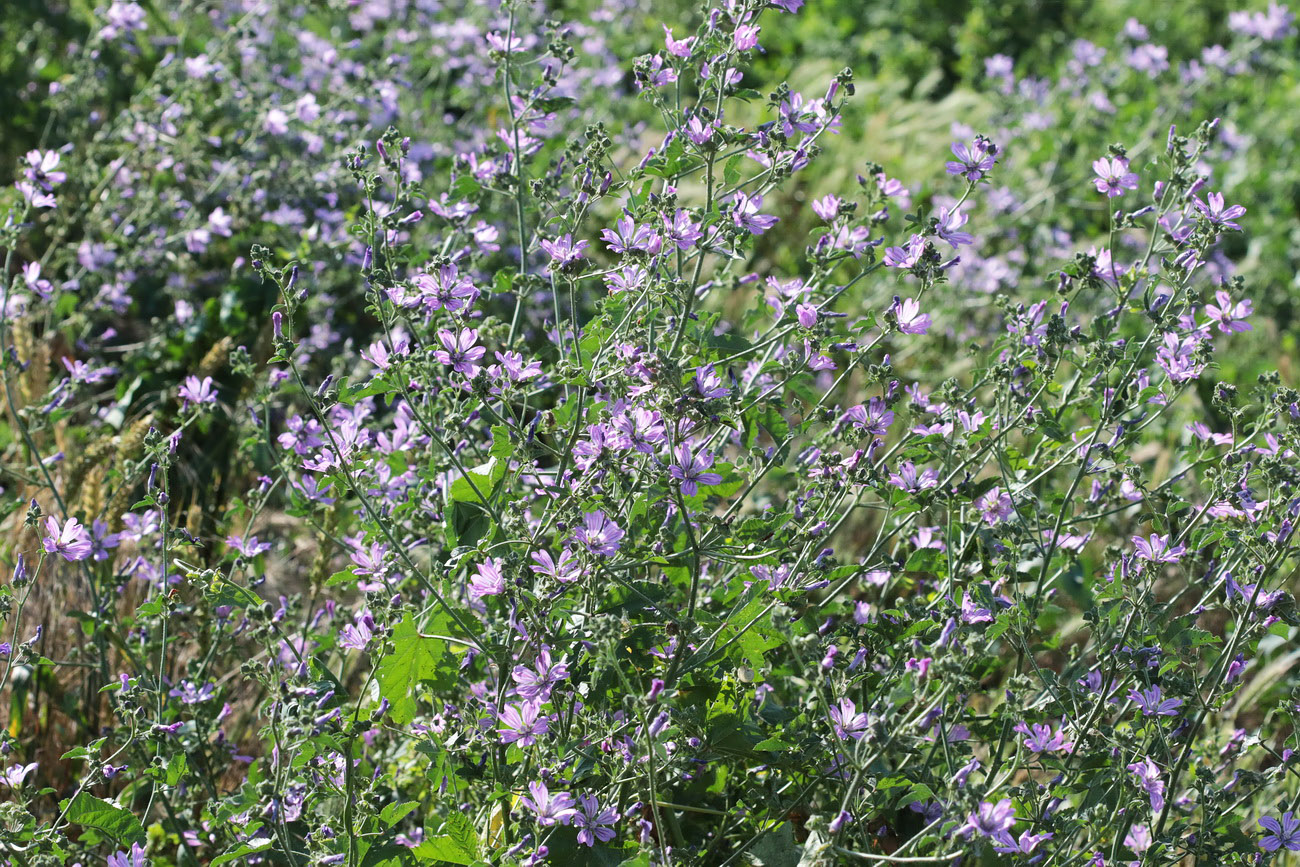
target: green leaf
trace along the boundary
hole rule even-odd
[[[459,845],[450,836],[441,836],[426,840],[412,850],[413,855],[421,862],[440,862],[463,865],[469,865],[475,862],[475,857],[460,849]]]
[[[389,701],[391,718],[398,725],[407,725],[414,719],[416,708],[414,693],[416,684],[422,681],[432,681],[444,686],[452,683],[457,663],[455,656],[449,652],[448,643],[441,639],[422,637],[413,621],[404,620],[395,626],[393,634],[394,650],[381,661],[375,670],[381,696]]]
[[[61,802],[60,806],[65,812],[67,820],[71,823],[99,831],[120,843],[127,844],[145,841],[145,830],[138,818],[127,810],[82,791],[73,798]]]
[[[379,818],[387,827],[391,827],[404,818],[411,812],[418,807],[418,802],[412,801],[401,803],[389,803],[380,811]]]
[[[727,160],[724,167],[724,184],[728,187],[735,187],[739,182],[741,178],[742,155],[736,154]]]
[[[220,867],[224,864],[238,861],[248,855],[263,851],[270,848],[273,842],[271,838],[260,838],[255,841],[243,844],[231,851],[216,858],[210,863],[209,867]]]
[[[461,849],[473,857],[478,857],[478,835],[470,819],[463,813],[453,811],[448,818],[443,829],[448,831],[451,837]]]
[[[349,568],[335,573],[328,578],[325,583],[325,587],[331,587],[354,583],[359,579],[355,572],[355,567],[349,567]]]
[[[754,745],[755,751],[761,751],[780,752],[790,750],[794,746],[776,737],[770,737]]]
[[[177,785],[180,781],[188,772],[188,765],[185,753],[176,753],[172,757],[168,764],[166,774],[166,780],[167,784],[173,786]]]

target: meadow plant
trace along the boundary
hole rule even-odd
[[[1229,16],[1230,42],[1179,58],[1134,19],[1105,43],[1075,41],[1057,79],[1017,77],[1014,58],[988,57],[982,81],[1001,121],[910,144],[933,168],[916,182],[839,143],[862,82],[847,68],[799,91],[780,79],[766,39],[819,8],[802,0],[728,0],[637,30],[656,3],[579,3],[568,20],[541,4],[194,2],[175,8],[112,0],[38,95],[49,110],[42,141],[16,164],[2,228],[5,554],[12,574],[0,590],[6,728],[0,856],[8,864],[210,865],[613,864],[1268,864],[1300,852],[1295,521],[1300,520],[1300,394],[1258,338],[1285,331],[1284,301],[1236,272],[1259,209],[1215,169],[1248,147],[1237,127],[1195,112],[1210,93],[1284,78],[1297,46],[1292,14],[1278,4]],[[1169,100],[1156,116],[1108,120],[1149,87]]]

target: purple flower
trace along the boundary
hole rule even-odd
[[[1165,370],[1172,382],[1179,383],[1194,379],[1199,376],[1205,365],[1196,359],[1196,353],[1200,344],[1194,336],[1183,338],[1172,332],[1163,335],[1163,345],[1157,350],[1157,360],[1161,368]]]
[[[666,238],[680,250],[688,250],[698,242],[704,235],[700,230],[700,224],[693,221],[689,212],[682,209],[677,209],[673,217],[664,216],[665,234]]]
[[[637,250],[643,251],[652,255],[656,254],[662,249],[662,239],[648,226],[638,226],[629,215],[617,220],[616,230],[603,229],[600,235],[614,253],[623,254]]]
[[[1168,716],[1174,716],[1178,714],[1178,708],[1182,706],[1183,700],[1176,698],[1163,699],[1161,688],[1157,685],[1144,690],[1131,689],[1128,694],[1128,698],[1137,704],[1145,716],[1159,715]]]
[[[697,392],[703,399],[712,399],[724,397],[729,394],[730,389],[724,385],[714,366],[710,364],[696,369],[694,377],[694,384]]]
[[[0,775],[0,782],[12,789],[16,789],[21,787],[26,778],[39,767],[37,763],[31,763],[26,765],[14,764],[4,770]]]
[[[1008,493],[995,486],[984,494],[976,503],[976,507],[980,510],[983,520],[991,526],[1007,519],[1014,512],[1014,505]]]
[[[1134,824],[1125,838],[1124,843],[1129,849],[1138,854],[1145,852],[1152,845],[1152,839],[1150,828],[1144,824]]]
[[[565,661],[553,662],[549,646],[542,645],[532,668],[517,664],[512,671],[512,677],[516,684],[516,692],[526,699],[546,700],[554,684],[568,677],[569,671]]]
[[[183,680],[178,687],[170,690],[169,695],[175,698],[180,698],[183,703],[188,705],[195,704],[210,700],[214,694],[214,684],[210,683],[204,684],[201,688],[189,680]]]
[[[539,246],[550,255],[553,266],[560,268],[572,267],[583,258],[583,251],[589,246],[589,242],[584,240],[573,242],[571,234],[567,233],[552,241],[544,239],[539,242]]]
[[[477,372],[481,360],[486,352],[485,348],[477,345],[478,333],[477,329],[462,329],[456,334],[442,328],[437,334],[444,349],[435,350],[434,356],[442,364],[452,366],[454,370],[468,377],[473,377]]]
[[[60,155],[58,151],[47,151],[31,150],[26,153],[24,174],[28,180],[47,192],[52,192],[53,187],[66,181],[67,177],[66,173],[56,170],[60,162]]]
[[[936,487],[938,483],[938,475],[936,470],[927,468],[918,475],[915,465],[910,461],[903,461],[899,464],[897,472],[891,473],[889,479],[890,483],[904,491],[911,492]]]
[[[600,510],[584,514],[583,525],[575,531],[574,537],[590,551],[594,554],[605,556],[613,556],[619,549],[619,543],[626,532]]]
[[[96,518],[91,524],[92,546],[92,557],[97,561],[103,561],[110,557],[109,550],[119,546],[121,534],[108,532],[109,528],[105,522]]]
[[[931,317],[927,314],[921,314],[918,302],[911,298],[901,301],[896,296],[894,305],[891,309],[895,316],[900,331],[907,334],[922,335],[926,334],[932,322]]]
[[[374,623],[373,618],[369,611],[364,610],[357,615],[355,624],[348,624],[340,629],[338,643],[340,647],[357,650],[364,651],[373,636]]]
[[[1139,558],[1155,563],[1177,563],[1186,552],[1186,547],[1182,545],[1170,546],[1170,537],[1152,534],[1147,540],[1139,536],[1133,536],[1132,541],[1137,549]]]
[[[982,137],[977,137],[971,146],[961,142],[954,143],[950,148],[958,160],[946,162],[946,172],[951,175],[960,175],[973,182],[981,179],[987,175],[995,165],[997,149],[990,141]]]
[[[498,729],[502,743],[518,743],[522,748],[536,744],[539,736],[545,734],[549,729],[549,719],[540,712],[541,703],[534,701],[526,701],[519,705],[507,705],[499,713],[498,718],[504,727]]]
[[[1022,722],[1016,725],[1013,730],[1023,735],[1023,743],[1026,748],[1035,753],[1052,752],[1071,752],[1073,748],[1073,743],[1067,740],[1063,732],[1055,730],[1050,725],[1036,724],[1029,726]]]
[[[884,258],[885,266],[907,270],[913,268],[920,264],[926,251],[927,242],[924,236],[913,234],[905,247],[887,247]]]
[[[583,795],[579,800],[579,809],[572,817],[571,824],[580,829],[577,837],[577,841],[593,848],[596,841],[607,842],[615,837],[615,831],[607,826],[615,824],[619,817],[617,811],[609,806],[601,808],[597,799],[590,795]]]
[[[1004,854],[1017,854],[1028,855],[1034,852],[1038,844],[1052,838],[1054,833],[1034,834],[1029,831],[1024,831],[1018,839],[1014,839],[1008,831],[992,835],[995,842],[994,851]]]
[[[144,848],[138,843],[133,843],[129,852],[120,850],[107,858],[106,867],[148,867],[149,862]]]
[[[245,538],[235,535],[230,535],[225,540],[227,545],[238,552],[242,557],[253,558],[271,549],[271,544],[260,541],[256,535]]]
[[[1007,835],[1017,819],[1014,808],[1010,799],[1003,799],[996,804],[982,801],[976,811],[969,813],[966,824],[956,832],[967,837],[973,832],[977,832],[984,836],[997,839]]]
[[[695,41],[695,37],[687,37],[680,40],[674,39],[672,31],[667,25],[662,25],[665,35],[665,45],[669,53],[674,56],[685,59],[689,58],[692,46]]]
[[[535,564],[529,567],[532,572],[549,577],[562,583],[568,583],[577,580],[581,573],[580,565],[577,559],[569,549],[565,548],[561,553],[557,563],[548,551],[542,550],[534,551],[531,556]]]
[[[1225,207],[1223,193],[1211,192],[1206,196],[1207,202],[1195,197],[1193,203],[1196,209],[1213,225],[1221,229],[1241,231],[1241,226],[1234,221],[1239,217],[1246,213],[1246,207],[1239,205]]]
[[[758,213],[763,201],[762,195],[757,194],[750,196],[741,191],[737,191],[733,196],[731,216],[735,225],[755,235],[760,235],[775,225],[778,221],[777,217]]]
[[[1135,70],[1146,73],[1150,78],[1155,79],[1163,72],[1169,68],[1168,55],[1168,50],[1165,46],[1146,43],[1136,46],[1128,52],[1126,59],[1129,65]]]
[[[69,562],[83,560],[91,556],[94,546],[92,539],[84,526],[75,518],[70,517],[61,526],[55,517],[46,518],[46,528],[47,534],[43,541],[43,546],[46,552],[59,555]]]
[[[1228,333],[1250,331],[1253,327],[1243,319],[1253,313],[1253,304],[1248,298],[1233,304],[1231,297],[1226,291],[1218,290],[1216,294],[1217,304],[1212,303],[1206,305],[1205,310],[1211,321],[1217,322],[1221,332]]]
[[[468,277],[460,275],[455,265],[442,265],[435,274],[418,274],[410,280],[420,293],[420,297],[427,308],[431,310],[446,309],[453,312],[461,310],[472,304],[478,295],[478,291]]]
[[[1281,816],[1281,821],[1267,815],[1258,820],[1258,824],[1271,833],[1263,837],[1259,842],[1260,847],[1268,851],[1275,851],[1280,848],[1285,848],[1292,851],[1300,851],[1300,819],[1296,818],[1292,811],[1286,811]]]
[[[498,595],[504,593],[506,588],[506,581],[500,570],[499,563],[493,558],[489,557],[479,566],[475,575],[471,577],[469,584],[469,592],[471,597],[476,600],[489,596]]]
[[[958,230],[968,222],[969,217],[956,210],[942,208],[936,221],[935,230],[937,235],[955,249],[962,245],[969,245],[973,243],[974,239],[972,235]]]
[[[859,428],[865,433],[876,436],[884,436],[894,419],[895,415],[887,406],[884,400],[879,397],[872,397],[866,407],[860,404],[849,408],[841,417],[841,423],[850,423]]]
[[[751,566],[750,572],[757,580],[767,582],[769,590],[775,591],[782,588],[790,578],[792,571],[790,564],[782,564],[775,569],[762,564]],[[836,713],[832,710],[832,716]]]
[[[828,713],[830,718],[834,725],[835,734],[842,740],[859,740],[866,735],[870,724],[869,716],[864,712],[858,713],[854,701],[843,697],[839,702],[838,707],[832,707]]]
[[[718,473],[705,471],[714,464],[713,456],[706,451],[693,454],[689,446],[684,443],[679,447],[675,462],[669,466],[669,475],[679,482],[683,496],[696,496],[698,484],[715,485],[722,481],[722,476]]]
[[[546,785],[541,782],[533,782],[528,785],[530,796],[521,797],[520,802],[535,814],[539,825],[546,827],[569,823],[577,812],[574,807],[575,801],[569,793],[550,794]]]
[[[738,51],[745,51],[750,50],[758,46],[758,37],[760,29],[757,25],[747,24],[742,24],[736,27],[733,36],[733,44]]]
[[[1139,179],[1137,174],[1128,171],[1128,161],[1122,158],[1111,157],[1096,160],[1093,164],[1093,170],[1097,177],[1093,181],[1097,191],[1103,193],[1110,199],[1121,195],[1127,190],[1137,189]]]
[[[178,392],[186,407],[190,403],[201,404],[210,404],[217,402],[217,391],[214,386],[212,377],[206,376],[201,380],[196,376],[192,375],[187,377]]]
[[[1142,761],[1129,764],[1125,767],[1135,776],[1142,789],[1149,795],[1152,812],[1159,813],[1163,808],[1165,787],[1159,768],[1150,757],[1145,757]]]

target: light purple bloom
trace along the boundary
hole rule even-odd
[[[512,677],[516,684],[516,692],[525,699],[546,701],[553,685],[568,677],[569,671],[565,661],[553,662],[550,648],[544,644],[540,649],[531,669],[517,664],[512,671]]]
[[[149,861],[146,855],[146,850],[138,843],[133,843],[129,852],[119,851],[108,857],[106,863],[107,867],[148,867]]]
[[[995,842],[994,851],[1005,854],[1031,855],[1036,849],[1038,844],[1052,838],[1054,833],[1033,834],[1030,830],[1023,832],[1018,839],[1013,838],[1009,831],[1006,831],[992,835]]]
[[[919,265],[926,251],[927,243],[924,236],[913,234],[905,247],[887,247],[884,258],[885,266],[907,270]]]
[[[1186,553],[1186,547],[1182,545],[1170,546],[1170,536],[1153,534],[1147,540],[1139,536],[1133,536],[1132,541],[1137,549],[1139,558],[1155,563],[1177,563]]]
[[[858,712],[855,703],[847,698],[842,698],[837,707],[832,707],[828,713],[830,718],[834,725],[835,734],[842,740],[859,740],[866,735],[870,724],[869,716],[864,712]]]
[[[1211,320],[1217,323],[1221,332],[1226,333],[1242,332],[1252,330],[1252,326],[1243,319],[1253,313],[1253,304],[1248,298],[1234,304],[1228,292],[1219,289],[1216,293],[1216,303],[1206,304],[1205,311]]]
[[[980,510],[983,520],[990,525],[994,525],[1007,519],[1014,511],[1014,506],[1010,495],[999,487],[995,486],[984,494],[976,503],[976,507]]]
[[[1178,708],[1184,704],[1183,699],[1173,698],[1163,698],[1161,688],[1157,685],[1144,690],[1131,689],[1128,694],[1129,698],[1137,704],[1145,716],[1174,716],[1178,714]]]
[[[0,782],[12,789],[16,789],[21,787],[26,778],[38,768],[38,764],[34,762],[26,765],[16,764],[7,767],[0,775]]]
[[[541,703],[534,701],[526,701],[519,705],[506,705],[500,712],[498,717],[503,726],[498,729],[502,743],[516,743],[523,748],[537,743],[538,738],[549,730],[549,719],[540,711]]]
[[[371,613],[367,610],[363,610],[357,616],[354,624],[347,624],[339,630],[338,646],[359,651],[364,651],[373,637],[374,622]]]
[[[1094,184],[1098,192],[1104,193],[1108,198],[1113,198],[1121,195],[1127,190],[1137,189],[1139,180],[1138,175],[1128,171],[1128,161],[1122,158],[1110,157],[1096,160],[1093,164],[1093,169],[1096,176]]]
[[[541,782],[533,782],[528,785],[530,796],[520,797],[520,802],[535,814],[539,825],[549,827],[561,824],[568,824],[576,813],[574,798],[568,793],[550,794],[546,785]]]
[[[900,301],[896,296],[894,305],[891,309],[895,315],[900,331],[907,334],[922,335],[926,334],[932,322],[931,317],[920,312],[919,303],[911,298]]]
[[[1260,847],[1268,851],[1275,851],[1281,848],[1293,851],[1300,851],[1300,818],[1296,818],[1291,810],[1282,813],[1280,821],[1270,816],[1264,816],[1258,820],[1258,824],[1271,833],[1263,837],[1259,842]]]
[[[1003,799],[997,803],[982,802],[977,809],[969,814],[966,824],[957,833],[967,837],[974,831],[984,836],[998,839],[1009,833],[1017,818],[1010,799]]]
[[[486,352],[485,348],[477,345],[478,334],[477,329],[462,329],[454,335],[450,330],[442,329],[438,331],[438,336],[443,348],[435,351],[434,356],[440,363],[450,366],[456,371],[468,377],[472,377],[478,372],[479,364]]]
[[[553,265],[560,268],[574,265],[583,258],[583,251],[589,246],[589,242],[582,240],[575,243],[571,235],[567,233],[553,240],[544,239],[539,242],[539,246],[551,257]]]
[[[915,465],[910,461],[903,461],[899,464],[897,472],[891,473],[889,477],[890,483],[904,491],[913,492],[930,488],[936,487],[938,483],[938,473],[933,469],[928,468],[918,474]]]
[[[777,216],[759,214],[763,201],[763,196],[758,194],[751,196],[741,191],[737,191],[733,196],[731,213],[733,221],[737,226],[755,235],[760,235],[775,225],[778,221]]]
[[[580,829],[577,836],[578,842],[593,848],[596,841],[607,842],[615,837],[615,831],[607,826],[614,825],[619,819],[618,812],[608,805],[602,809],[597,799],[590,795],[584,795],[579,798],[579,808],[572,817],[571,824]]]
[[[499,562],[489,556],[479,567],[475,575],[471,577],[469,584],[469,592],[471,597],[477,600],[487,596],[499,595],[505,592],[506,586],[506,581],[500,569]]]
[[[576,530],[574,535],[576,539],[595,555],[612,556],[620,549],[619,541],[625,536],[625,531],[605,515],[603,511],[584,514],[583,525]]]
[[[946,172],[951,175],[960,175],[973,182],[981,179],[989,173],[995,164],[996,147],[986,140],[978,136],[970,147],[964,142],[953,143],[951,150],[958,160],[946,162]]]
[[[722,477],[719,473],[706,471],[714,464],[713,456],[706,451],[693,454],[689,446],[684,443],[679,448],[674,462],[669,467],[669,475],[680,483],[682,494],[689,497],[697,494],[699,484],[715,485],[722,481]]]
[[[70,562],[83,560],[91,556],[94,549],[93,541],[86,529],[76,518],[70,517],[61,525],[55,517],[46,517],[46,535],[43,541],[44,551],[53,554],[58,554]]]
[[[178,392],[185,406],[193,403],[201,405],[216,403],[218,392],[214,386],[212,377],[206,375],[201,381],[196,375],[187,376]]]
[[[1163,809],[1164,803],[1165,784],[1162,779],[1160,770],[1150,757],[1145,757],[1142,761],[1129,764],[1125,767],[1136,777],[1139,785],[1149,795],[1151,808],[1154,813],[1158,813]]]
[[[724,397],[729,394],[730,389],[724,385],[714,366],[710,364],[696,369],[694,377],[694,384],[697,392],[703,399],[712,399]]]
[[[971,245],[974,240],[973,236],[967,232],[959,231],[968,221],[969,217],[958,210],[951,210],[947,208],[942,208],[936,221],[935,231],[938,236],[951,245],[954,249],[962,245]]]
[[[1241,227],[1235,220],[1246,213],[1246,207],[1239,205],[1226,206],[1223,194],[1218,192],[1211,192],[1206,196],[1207,202],[1195,197],[1193,203],[1195,207],[1210,223],[1218,228],[1240,231]]]

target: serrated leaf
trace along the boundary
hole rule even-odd
[[[380,695],[390,703],[390,714],[397,725],[407,725],[414,719],[416,708],[414,693],[416,684],[422,681],[449,683],[456,668],[456,658],[449,651],[447,642],[440,639],[422,637],[413,621],[405,620],[394,626],[393,639],[394,651],[382,659],[376,669]]]
[[[224,864],[238,861],[249,855],[264,851],[270,848],[273,842],[271,838],[265,837],[242,845],[231,851],[216,858],[210,863],[209,867],[220,867]]]
[[[74,798],[60,802],[60,807],[65,811],[65,817],[70,823],[97,830],[120,843],[128,844],[145,840],[145,830],[139,819],[132,813],[114,804],[91,795],[83,791],[77,794]]]
[[[175,753],[167,765],[166,776],[167,785],[176,786],[180,781],[188,772],[188,764],[187,759],[184,753]]]
[[[412,801],[400,803],[388,803],[380,812],[379,817],[386,827],[391,827],[404,818],[419,806],[418,802]]]

